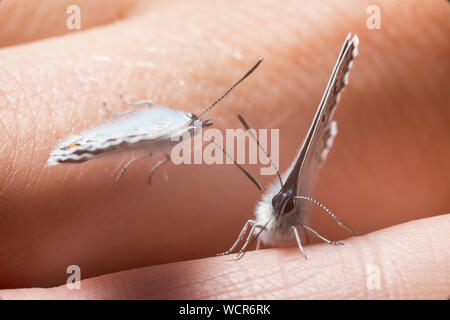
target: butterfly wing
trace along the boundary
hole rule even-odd
[[[71,163],[84,162],[94,158],[131,149],[137,149],[144,148],[149,152],[156,152],[155,147],[161,148],[165,145],[170,146],[169,142],[172,136],[180,136],[189,128],[187,124],[191,119],[189,115],[183,112],[163,107],[157,107],[155,108],[142,110],[135,113],[131,116],[122,118],[84,132],[83,134],[76,136],[72,136],[65,140],[54,150],[51,153],[47,163],[49,165],[58,165],[64,163]]]
[[[340,98],[340,96],[348,81],[348,72],[352,65],[354,58],[357,54],[358,43],[359,41],[356,35],[350,40],[351,35],[349,33],[343,45],[336,64],[334,68],[323,96],[310,128],[291,170],[286,180],[285,185],[293,184],[297,186],[297,193],[306,194],[311,190],[321,164],[325,161],[327,155],[333,143],[334,138],[337,133],[337,128],[336,121],[333,121],[333,115]]]

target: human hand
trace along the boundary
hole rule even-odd
[[[342,1],[338,3],[309,1],[275,4],[269,1],[185,2],[116,1],[100,2],[79,1],[83,25],[81,34],[65,29],[67,1],[56,7],[53,0],[32,3],[12,21],[13,1],[0,2],[0,21],[7,21],[9,35],[0,35],[4,45],[16,45],[0,49],[0,135],[1,139],[0,216],[0,289],[0,298],[275,298],[316,299],[343,298],[448,298],[450,285],[448,271],[449,198],[450,182],[449,158],[448,27],[448,2]],[[61,138],[103,122],[107,118],[101,104],[105,100],[119,110],[119,93],[132,100],[151,98],[155,105],[164,105],[195,113],[216,99],[261,56],[266,59],[259,69],[209,114],[218,129],[240,127],[234,115],[241,112],[254,128],[280,128],[280,166],[282,172],[290,164],[307,130],[327,82],[340,47],[348,31],[360,37],[360,51],[336,114],[340,131],[318,180],[315,196],[362,235],[345,240],[345,246],[335,247],[320,243],[304,247],[309,258],[306,262],[296,248],[277,248],[248,252],[242,260],[211,256],[228,249],[245,221],[251,217],[260,193],[234,166],[166,165],[167,183],[159,171],[150,187],[146,183],[147,172],[157,159],[136,163],[118,184],[113,179],[128,157],[99,159],[78,165],[45,167],[49,153]],[[312,217],[315,227],[332,240],[345,239],[347,234],[316,209]],[[83,275],[82,290],[68,290],[65,285],[67,265],[79,265]],[[375,3],[381,7],[382,30],[368,30],[366,8]],[[367,270],[378,270],[381,277],[381,289],[367,289]],[[258,176],[258,167],[247,166],[264,186],[274,180],[274,176]],[[22,45],[18,43],[62,33],[66,35]],[[124,16],[122,21],[88,29]],[[15,288],[58,287],[50,289],[19,289]]]

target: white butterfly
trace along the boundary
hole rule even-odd
[[[256,69],[262,61],[262,57],[246,74],[211,105],[201,112],[199,116],[181,111],[164,107],[152,107],[152,102],[147,100],[131,103],[122,99],[123,103],[132,106],[148,105],[146,109],[128,111],[118,114],[113,113],[105,103],[104,105],[109,113],[119,116],[119,119],[86,131],[79,135],[69,137],[60,143],[51,153],[47,163],[50,166],[66,163],[79,163],[111,154],[126,152],[131,150],[135,151],[144,150],[145,156],[131,159],[119,173],[116,180],[119,180],[127,168],[136,161],[160,153],[166,154],[166,159],[158,162],[151,171],[149,177],[149,182],[155,170],[170,159],[170,150],[182,140],[175,140],[180,137],[197,135],[202,127],[206,127],[212,125],[212,120],[200,120],[200,117],[222,100],[228,93]],[[248,174],[239,166],[244,173]]]
[[[333,114],[338,103],[342,92],[348,82],[348,71],[352,66],[354,57],[358,54],[358,45],[359,41],[356,35],[350,40],[350,33],[344,43],[319,106],[304,142],[291,166],[282,176],[278,175],[279,180],[274,183],[264,195],[262,200],[257,204],[255,212],[256,220],[247,220],[238,238],[229,250],[218,255],[230,254],[243,239],[247,229],[251,226],[248,236],[239,252],[238,257],[242,256],[255,233],[258,240],[257,248],[259,248],[260,241],[269,245],[283,245],[291,243],[295,240],[301,252],[306,258],[297,228],[299,226],[309,231],[327,243],[337,245],[343,243],[330,241],[322,236],[305,224],[305,208],[299,203],[300,199],[311,201],[322,208],[336,220],[338,224],[355,234],[357,233],[346,225],[319,202],[304,195],[311,191],[316,176],[321,165],[325,160],[337,133],[336,121],[332,121]],[[249,127],[239,115],[242,123],[248,131]]]

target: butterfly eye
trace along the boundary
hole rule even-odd
[[[284,214],[291,212],[294,208],[294,201],[291,200],[293,199],[288,199],[284,210]]]
[[[326,118],[325,114],[323,115],[321,120],[323,121],[321,122],[325,122]]]
[[[279,212],[282,214],[286,214],[290,212],[294,209],[295,205],[294,198],[284,193],[279,193],[272,198],[272,206],[274,210]]]
[[[277,208],[279,206],[280,200],[280,198],[283,196],[280,194],[275,195],[272,199],[272,206],[273,208]]]

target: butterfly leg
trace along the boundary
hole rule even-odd
[[[119,95],[120,100],[121,98],[122,103],[128,106],[137,106],[148,105],[149,108],[153,107],[152,106],[152,101],[150,100],[144,100],[133,102],[131,102],[127,100],[121,95]]]
[[[128,106],[138,106],[147,105],[150,109],[152,106],[152,101],[150,100],[143,100],[135,102],[130,102],[122,97],[122,95],[119,95],[120,100],[121,98],[122,103]],[[111,115],[120,117],[135,113],[137,111],[135,110],[130,110],[118,113],[113,111],[112,110],[106,102],[103,102],[103,105],[107,112]]]
[[[256,246],[256,250],[260,250],[261,245],[261,241],[259,237],[258,236]]]
[[[249,225],[256,225],[256,222],[253,220],[248,220],[245,224],[240,233],[237,239],[231,247],[230,249],[222,253],[216,254],[219,256],[223,255],[227,255],[231,253],[236,247],[243,238],[243,237],[247,230]]]
[[[306,229],[302,224],[301,226],[304,232],[303,233],[305,236],[306,243],[309,244],[310,242],[308,234]]]
[[[301,252],[305,258],[306,260],[307,258],[307,257],[305,253],[301,243],[301,239],[299,235],[298,231],[295,226],[293,226],[291,227],[296,239],[297,244]]]
[[[151,180],[153,175],[157,169],[166,163],[170,160],[170,155],[168,154],[166,154],[166,159],[158,161],[153,167],[150,172],[148,178],[148,183],[151,184]]]
[[[150,155],[146,155],[141,157],[137,157],[130,160],[121,170],[116,178],[116,182],[118,182],[121,178],[127,169],[134,163],[139,160],[145,159],[146,158],[151,157],[151,153]]]
[[[312,233],[313,233],[313,235],[319,238],[325,242],[332,245],[342,245],[345,243],[339,242],[331,241],[325,238],[318,233],[316,231],[309,227],[303,224],[301,224],[302,226]]]
[[[239,251],[237,257],[237,259],[240,259],[245,253],[245,251],[250,242],[251,239],[255,232],[256,228],[259,228],[264,229],[264,225],[259,225],[255,223],[252,227],[244,244],[240,250]]]
[[[111,109],[109,105],[105,102],[103,102],[103,106],[108,114],[113,115],[111,116],[122,117],[131,114],[135,113],[135,110],[130,110],[122,112],[116,112]]]

